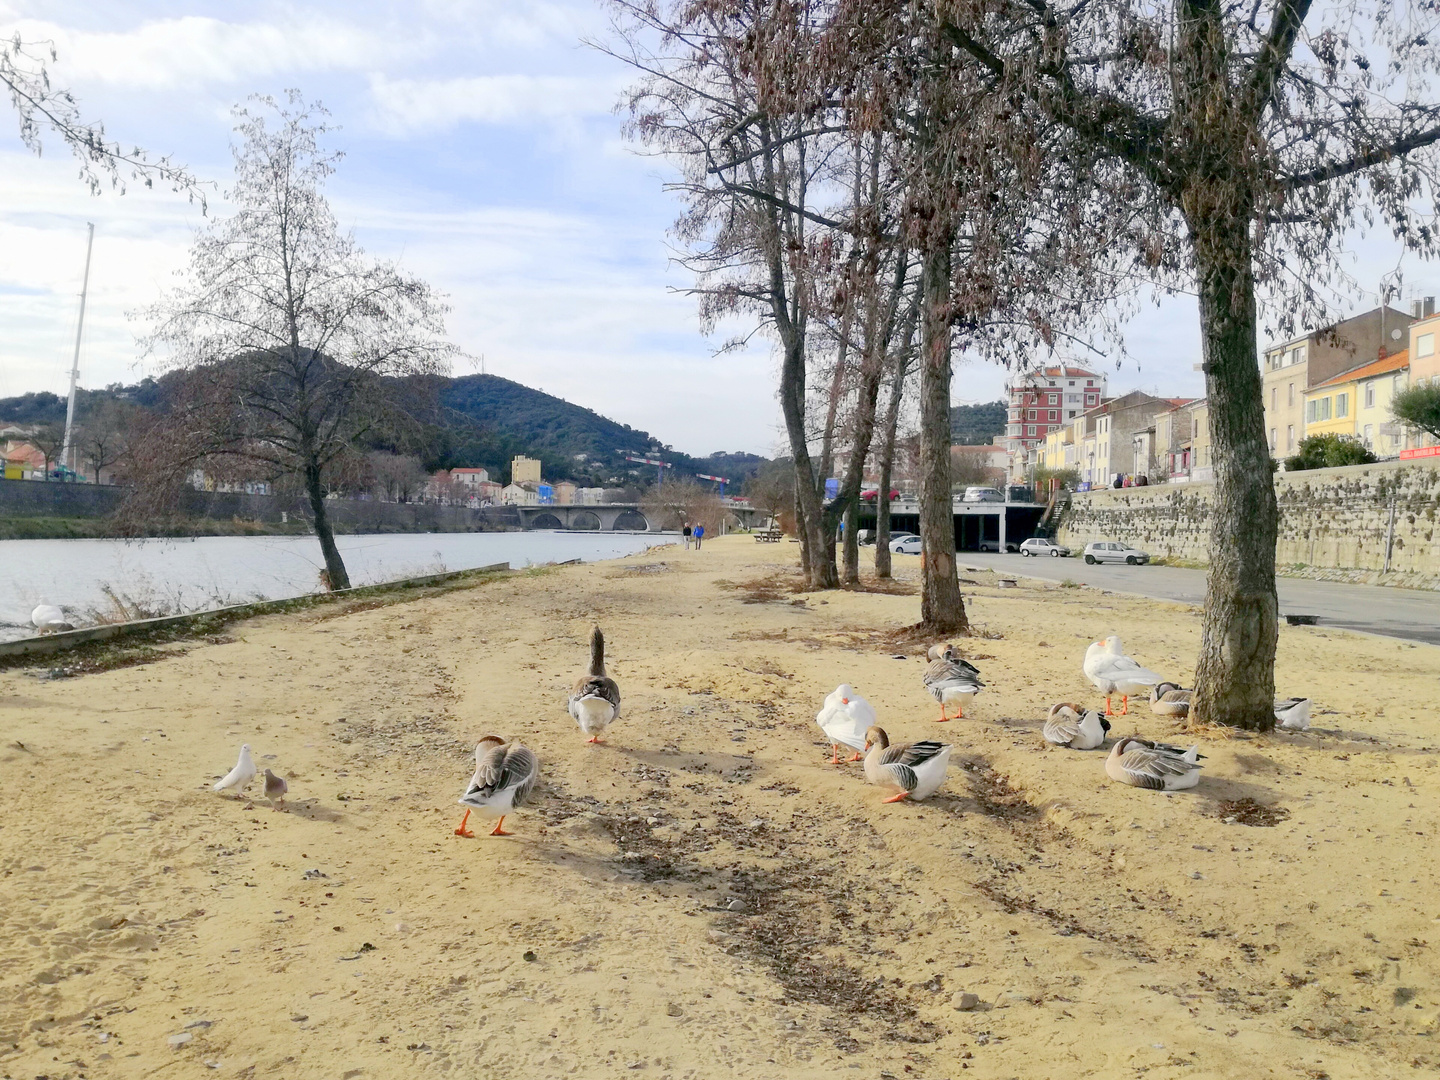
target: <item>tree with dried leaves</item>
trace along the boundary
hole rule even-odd
[[[144,313],[153,326],[145,346],[163,365],[185,372],[178,395],[148,452],[162,456],[160,471],[173,478],[203,460],[242,459],[278,475],[295,474],[304,486],[332,588],[348,588],[349,579],[335,542],[326,504],[326,471],[355,453],[360,439],[383,423],[395,400],[388,378],[445,373],[456,350],[443,336],[446,307],[429,285],[389,263],[368,258],[350,234],[341,233],[322,190],[340,155],[321,150],[325,111],[291,90],[282,103],[263,96],[236,110],[235,185],[228,198],[236,213],[213,223],[196,241],[180,287]]]
[[[1041,131],[1066,133],[1061,160],[1072,174],[1065,203],[1125,224],[1130,247],[1144,258],[1152,281],[1197,293],[1216,481],[1209,572],[1192,718],[1263,730],[1272,727],[1278,607],[1274,580],[1277,513],[1263,418],[1256,295],[1267,294],[1277,331],[1324,322],[1325,289],[1346,281],[1340,266],[1341,242],[1350,231],[1381,221],[1405,248],[1426,258],[1440,253],[1440,235],[1432,225],[1440,207],[1437,12],[1429,0],[1314,3],[1309,0],[1258,0],[1240,5],[1194,0],[1158,4],[1119,0],[1056,5],[1048,0],[941,0],[935,6],[947,41],[998,101]]]

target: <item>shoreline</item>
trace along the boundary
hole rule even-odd
[[[1281,628],[1277,691],[1314,697],[1313,732],[1184,734],[1141,708],[1128,721],[1148,736],[1198,741],[1207,760],[1199,789],[1169,797],[1108,783],[1100,754],[1048,748],[1037,729],[1051,701],[1095,701],[1078,668],[1085,643],[1112,629],[1140,661],[1188,685],[1200,624],[1192,608],[1035,582],[1000,590],[989,573],[965,595],[980,635],[959,642],[988,684],[965,720],[936,725],[918,649],[897,661],[887,635],[916,621],[913,567],[883,592],[798,592],[792,551],[741,537],[498,578],[483,587],[391,604],[262,616],[130,666],[52,682],[0,671],[6,729],[0,807],[0,1073],[103,1077],[216,1062],[219,1075],[385,1076],[416,1069],[490,1075],[784,1078],[996,1076],[1368,1077],[1439,1065],[1440,981],[1433,837],[1440,828],[1440,724],[1425,702],[1440,672],[1438,649],[1310,627]],[[893,739],[941,737],[956,744],[946,787],[924,805],[884,805],[854,766],[829,766],[813,712],[842,680],[870,699]],[[489,732],[522,737],[543,762],[536,801],[505,821],[514,838],[452,836],[476,738]],[[593,621],[604,627],[623,709],[604,746],[586,746],[564,708]],[[285,813],[224,798],[208,790],[244,740],[292,786]]]

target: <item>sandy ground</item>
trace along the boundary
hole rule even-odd
[[[0,1069],[3,1077],[382,1077],[434,1072],[470,1077],[635,1076],[660,1078],[877,1077],[1391,1077],[1440,1071],[1440,902],[1434,853],[1440,831],[1436,648],[1308,628],[1281,628],[1279,689],[1316,699],[1315,731],[1250,738],[1200,734],[1207,767],[1199,789],[1170,797],[1107,783],[1102,755],[1046,747],[1038,723],[1053,700],[1095,700],[1079,670],[1085,644],[1114,629],[1134,656],[1183,681],[1191,675],[1200,619],[1188,607],[1039,583],[966,587],[981,635],[962,643],[990,684],[970,718],[939,727],[914,646],[902,659],[886,635],[918,617],[915,595],[790,593],[792,547],[729,537],[696,553],[670,548],[614,562],[528,573],[446,596],[362,610],[256,620],[155,663],[52,681],[19,670],[0,674]],[[884,805],[854,765],[829,766],[813,717],[822,696],[844,680],[869,697],[894,738],[943,736],[957,744],[946,789],[925,805]],[[519,735],[543,759],[536,803],[508,821],[514,838],[453,836],[476,738],[490,732]],[[609,746],[586,746],[563,705],[593,620],[605,627],[625,705]],[[292,782],[285,812],[212,794],[242,740]],[[1140,732],[1165,736],[1174,725],[1141,710],[1130,717]],[[901,584],[913,583],[916,559],[899,559]]]

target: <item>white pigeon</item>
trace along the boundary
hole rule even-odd
[[[33,609],[31,615],[31,622],[41,634],[69,631],[74,629],[73,624],[66,620],[61,607],[42,602]]]
[[[1274,711],[1279,728],[1289,730],[1309,730],[1312,701],[1307,698],[1291,698],[1274,702]]]
[[[849,761],[861,760],[865,742],[865,731],[878,722],[877,714],[868,701],[856,693],[850,684],[842,684],[826,698],[815,720],[833,746],[831,763],[840,764],[839,747],[843,743],[855,752]]]
[[[1106,715],[1114,715],[1110,698],[1117,693],[1123,695],[1122,715],[1128,714],[1128,697],[1134,695],[1148,696],[1153,687],[1163,681],[1160,675],[1143,667],[1130,657],[1124,655],[1119,637],[1111,635],[1093,643],[1087,648],[1083,666],[1084,673],[1098,690],[1106,696]]]
[[[243,791],[257,775],[257,768],[252,758],[250,744],[243,744],[236,764],[229,773],[214,785],[213,789],[216,793],[232,789],[238,798],[243,798]]]

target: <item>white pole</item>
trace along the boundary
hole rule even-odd
[[[77,333],[70,381],[64,437],[60,459],[62,466],[73,454],[72,437],[82,333],[88,288],[88,281],[93,243],[94,227],[93,223],[87,223],[88,227],[87,250],[80,302],[79,317],[77,323]],[[70,465],[72,472],[78,472],[72,459]]]

